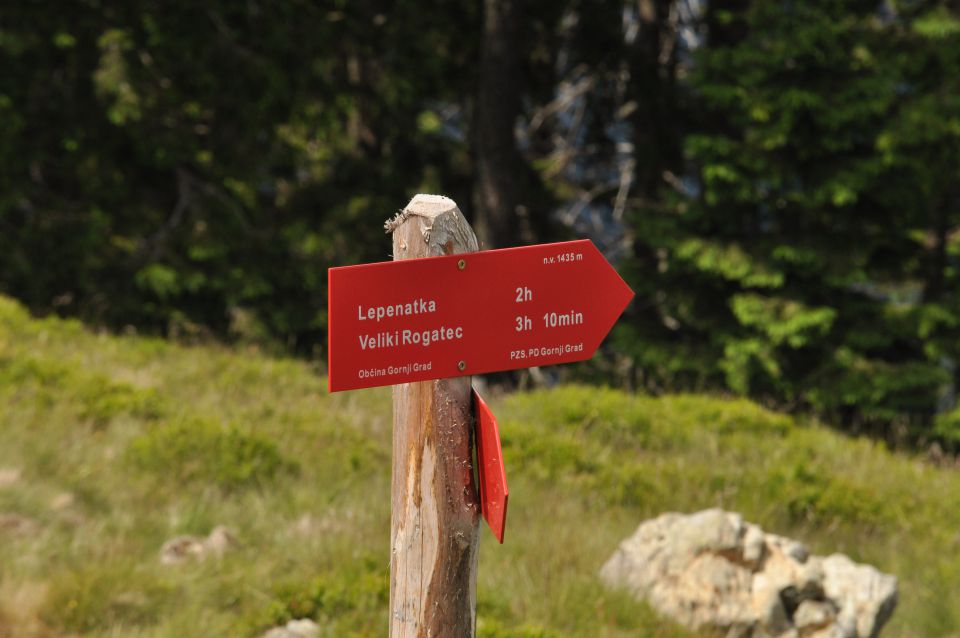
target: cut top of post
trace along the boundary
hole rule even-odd
[[[395,234],[394,243],[395,259],[405,259],[413,257],[436,256],[478,251],[478,243],[475,235],[455,202],[446,196],[427,194],[416,194],[400,213],[385,223],[386,232]],[[418,250],[408,253],[408,239],[404,237],[397,237],[396,233],[408,220],[417,219],[420,234],[426,247],[425,255]]]
[[[451,199],[443,195],[425,194],[416,194],[404,209],[410,213],[427,217],[432,217],[452,210],[458,208],[456,203]]]

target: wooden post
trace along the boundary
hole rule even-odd
[[[470,376],[393,385],[393,454],[391,538],[390,638],[471,638],[475,635],[479,505],[472,464],[473,415]],[[453,200],[437,195],[416,195],[398,216],[386,224],[387,230],[393,233],[393,260],[472,252],[478,249],[476,237]]]

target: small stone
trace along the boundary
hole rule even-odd
[[[161,563],[168,565],[179,564],[191,558],[199,558],[203,552],[203,540],[194,536],[184,535],[176,537],[165,542],[161,549]]]
[[[285,626],[279,627],[275,627],[267,631],[261,638],[318,638],[320,630],[319,624],[309,619],[298,619],[289,621]]]
[[[63,492],[54,497],[51,501],[50,506],[54,511],[61,511],[69,508],[75,503],[75,498],[71,493]]]
[[[214,528],[208,536],[203,542],[203,549],[202,554],[220,558],[229,551],[239,546],[239,542],[226,527],[221,525]]]
[[[28,517],[14,513],[0,513],[0,533],[7,533],[17,536],[27,536],[38,531],[40,526],[36,521]]]
[[[7,467],[5,468],[0,468],[0,488],[4,488],[12,486],[20,482],[21,476],[21,469]]]
[[[170,565],[182,563],[189,559],[203,560],[208,557],[221,558],[226,553],[240,545],[229,529],[222,525],[214,528],[206,538],[189,535],[178,536],[164,543],[161,549],[161,563]]]
[[[305,537],[313,536],[319,528],[319,524],[311,514],[306,513],[299,518],[294,525],[294,531],[299,535]]]

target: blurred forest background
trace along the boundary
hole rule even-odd
[[[852,431],[870,431],[900,442],[960,446],[956,388],[960,373],[960,8],[947,1],[523,0],[107,2],[4,2],[0,17],[0,291],[22,300],[34,313],[78,317],[94,325],[181,338],[200,336],[263,344],[319,359],[325,356],[326,268],[390,258],[381,223],[419,191],[454,197],[490,248],[588,236],[615,262],[638,294],[604,358],[577,373],[645,392],[720,391],[749,395],[771,407],[817,414]]]

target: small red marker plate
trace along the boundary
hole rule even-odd
[[[508,500],[508,490],[498,426],[495,416],[474,388],[473,397],[476,408],[476,436],[481,508],[482,514],[496,538],[503,543]]]

